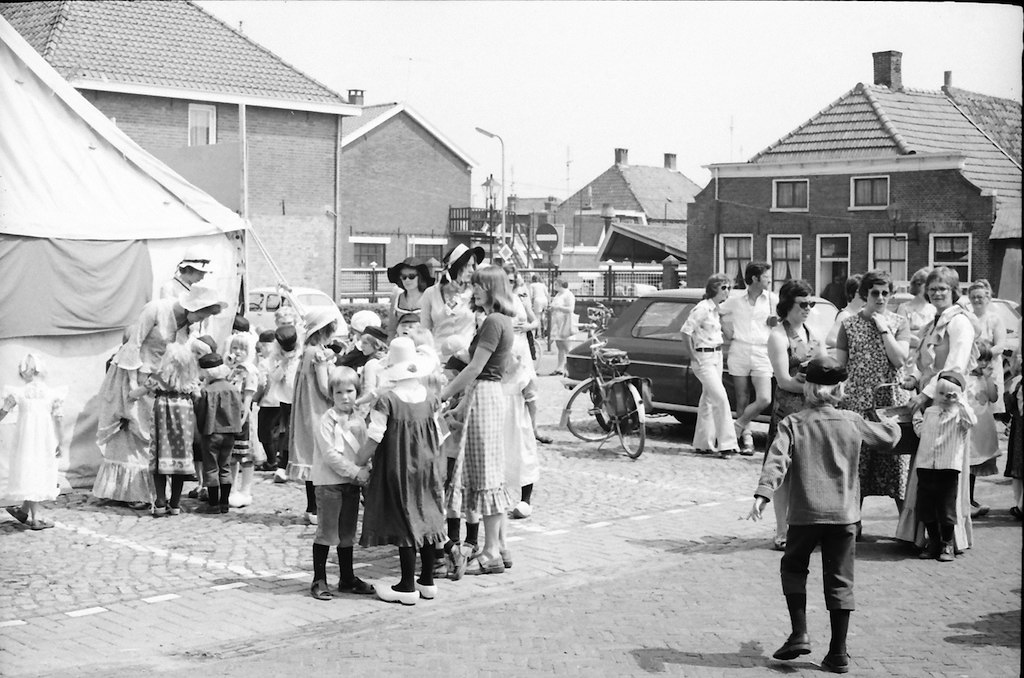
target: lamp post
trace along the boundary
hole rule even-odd
[[[505,218],[505,149],[503,139],[498,135],[476,126],[476,131],[489,138],[495,138],[499,140],[501,151],[501,199],[502,203],[501,218],[501,233],[502,242],[505,243]]]
[[[492,264],[494,258],[493,254],[495,237],[493,215],[495,204],[494,183],[493,175],[489,175],[487,180],[481,185],[486,191],[487,198],[486,199],[487,223],[490,254],[489,259]]]

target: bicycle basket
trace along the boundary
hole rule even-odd
[[[596,353],[597,365],[603,377],[608,378],[612,378],[622,376],[626,371],[629,366],[630,362],[627,352],[619,349],[602,348]]]
[[[891,418],[896,418],[901,430],[901,438],[892,451],[895,454],[916,454],[920,440],[918,436],[913,430],[911,410],[910,405],[894,406],[879,406],[879,396],[883,394],[887,388],[895,387],[895,384],[882,383],[875,387],[873,394],[875,406],[874,410],[880,417]]]

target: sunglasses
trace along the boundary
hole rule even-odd
[[[408,280],[412,280],[418,278],[418,274],[417,273],[413,273],[411,274],[402,274],[400,275],[401,279]]]
[[[886,298],[890,296],[891,292],[887,290],[880,290],[874,289],[876,290],[870,290],[869,295],[876,298],[881,297]]]
[[[816,303],[815,301],[807,301],[803,302],[799,302],[798,305],[800,309],[805,310],[815,307]]]

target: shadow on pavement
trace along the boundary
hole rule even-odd
[[[985,646],[994,645],[1011,648],[1020,648],[1021,640],[1021,609],[1011,611],[990,613],[974,622],[961,622],[948,625],[954,629],[962,629],[975,632],[969,635],[949,636],[944,639],[947,643],[966,645]]]
[[[907,560],[916,560],[918,549],[911,544],[890,537],[886,538],[879,538],[875,541],[856,543],[856,560],[862,560],[882,562],[893,562]]]
[[[630,651],[640,668],[648,673],[664,673],[667,664],[721,668],[767,668],[786,673],[796,672],[800,668],[811,668],[815,665],[806,662],[781,664],[770,660],[764,655],[764,651],[759,641],[748,641],[741,644],[738,652],[719,653],[691,652],[668,648],[644,648]]]
[[[681,540],[665,539],[641,540],[631,539],[630,543],[673,554],[694,554],[698,553],[721,554],[730,554],[737,551],[750,550],[761,550],[770,551],[770,539],[765,537],[742,537],[722,535],[708,535],[696,540]]]

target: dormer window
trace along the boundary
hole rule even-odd
[[[889,204],[889,176],[876,176],[872,177],[851,177],[850,204],[850,209],[876,210],[885,209]]]
[[[797,179],[795,180],[773,180],[773,201],[772,210],[777,211],[807,211],[808,205],[809,179]]]

